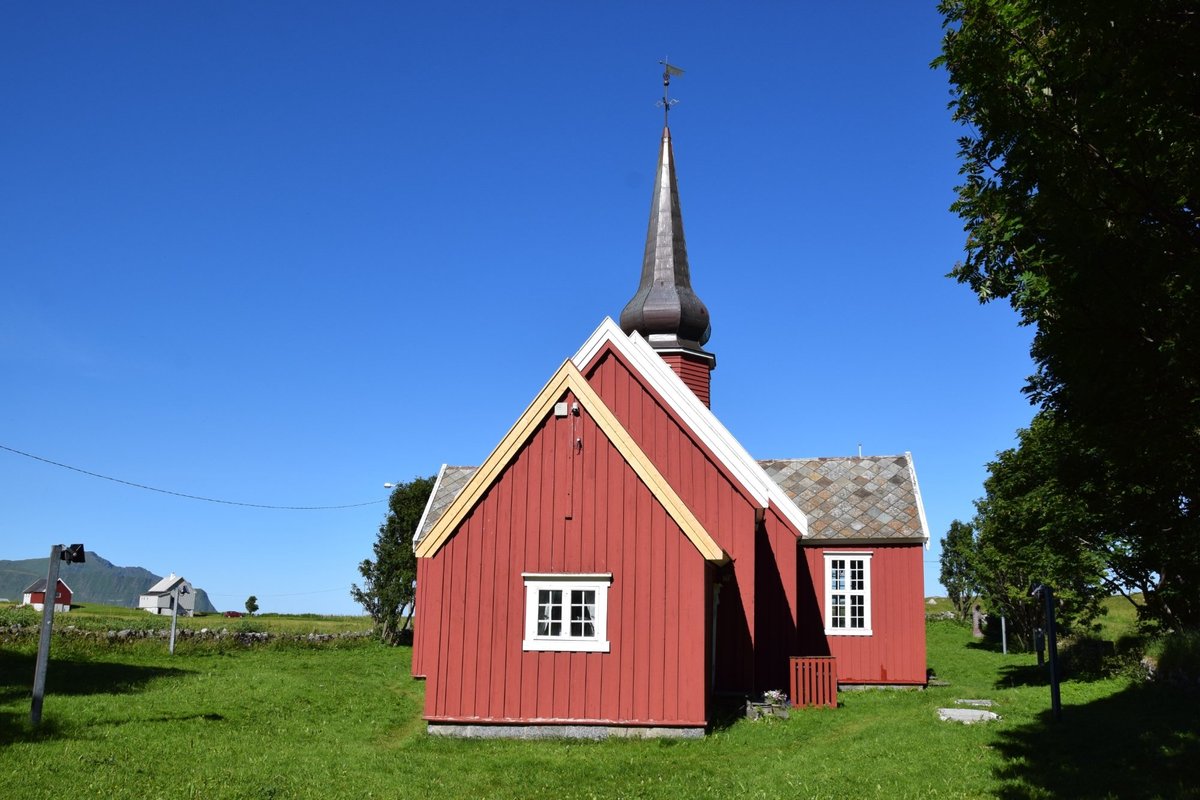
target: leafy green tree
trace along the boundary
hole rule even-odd
[[[960,618],[966,620],[969,616],[978,592],[978,583],[975,572],[975,539],[974,530],[971,525],[954,519],[942,540],[940,563],[940,582],[946,589],[949,598]]]
[[[1029,645],[1034,629],[1042,625],[1043,615],[1041,603],[1028,595],[1033,582],[1044,582],[1053,587],[1060,604],[1058,619],[1065,629],[1088,625],[1101,611],[1100,600],[1110,593],[1111,573],[1103,553],[1110,544],[1097,526],[1101,517],[1092,510],[1097,496],[1109,488],[1101,476],[1099,484],[1082,479],[1071,431],[1049,412],[1042,412],[1018,436],[1019,446],[997,454],[997,460],[988,465],[989,477],[984,481],[985,496],[976,502],[977,513],[973,525],[978,534],[968,566],[991,613],[1005,616],[1017,639]]]
[[[410,626],[415,599],[416,559],[413,550],[413,538],[434,484],[434,477],[415,479],[395,486],[389,499],[389,511],[378,531],[378,537],[374,545],[374,560],[366,559],[358,566],[364,581],[362,586],[352,585],[351,597],[361,604],[379,627],[381,639],[392,644],[398,643],[402,632]]]
[[[1145,616],[1173,626],[1200,626],[1200,281],[1200,113],[1200,18],[1193,0],[1035,0],[942,0],[945,31],[942,54],[935,62],[950,74],[953,115],[968,131],[959,141],[963,180],[952,208],[963,218],[967,235],[965,259],[950,273],[985,302],[1005,298],[1036,331],[1031,352],[1038,369],[1026,389],[1032,401],[1055,412],[1072,428],[1072,443],[1100,458],[1121,493],[1096,507],[1110,532],[1118,531],[1125,572],[1115,576],[1127,593],[1153,575],[1145,600]]]
[[[247,614],[252,615],[256,613],[259,609],[259,607],[256,596],[252,595],[248,597],[245,603],[245,607]]]

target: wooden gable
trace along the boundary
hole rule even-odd
[[[549,381],[430,530],[414,547],[417,558],[432,558],[503,472],[507,466],[567,393],[571,393],[687,537],[706,560],[720,564],[728,561],[728,556],[717,543],[593,389],[572,362],[567,360]]]
[[[491,475],[475,484],[473,475],[416,546],[429,548],[418,561],[418,603],[413,670],[427,679],[424,718],[433,725],[499,724],[676,726],[697,729],[707,724],[711,668],[712,574],[726,557],[637,446],[633,445],[576,370],[568,364],[547,386],[478,473]],[[554,575],[566,581],[588,575],[607,584],[607,647],[593,651],[557,651],[527,647],[529,610],[528,577]]]

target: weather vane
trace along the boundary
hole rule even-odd
[[[663,98],[655,104],[664,109],[664,126],[667,126],[670,108],[679,101],[677,100],[668,98],[668,89],[671,76],[683,76],[684,70],[668,63],[665,59],[658,62],[664,67],[663,78]]]

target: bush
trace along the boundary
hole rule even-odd
[[[1094,679],[1118,673],[1124,669],[1124,664],[1118,657],[1116,645],[1110,641],[1090,636],[1072,636],[1059,641],[1059,654],[1062,671],[1065,677]]]
[[[31,606],[0,606],[0,626],[20,625],[25,626],[31,625],[36,626],[40,623],[43,614],[37,611]]]
[[[1151,650],[1149,654],[1157,663],[1156,675],[1158,679],[1185,686],[1200,688],[1200,630],[1177,631],[1162,637]]]

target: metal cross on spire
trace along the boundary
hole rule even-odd
[[[667,126],[670,108],[679,101],[677,100],[668,98],[668,88],[670,83],[670,79],[673,75],[677,77],[684,75],[684,70],[668,63],[665,59],[658,62],[664,67],[663,78],[663,99],[656,104],[664,109],[664,127]]]

